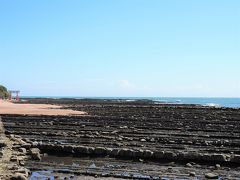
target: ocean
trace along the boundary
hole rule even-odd
[[[55,99],[64,98],[68,98],[83,99],[87,98],[92,99],[119,99],[128,101],[132,101],[142,99],[147,99],[155,101],[157,103],[169,103],[188,104],[197,104],[207,106],[226,107],[240,108],[240,98],[209,98],[211,97],[206,98],[198,97],[200,98],[193,97],[195,98],[189,97],[79,97],[73,96],[75,97],[65,96],[25,96],[21,98],[57,98]]]
[[[211,106],[228,107],[233,107],[240,108],[240,98],[198,98],[178,97],[176,98],[162,98],[158,99],[161,101],[161,100],[172,103],[177,102],[177,103],[188,104],[198,104],[207,106]]]

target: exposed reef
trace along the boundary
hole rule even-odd
[[[26,162],[25,167],[30,169],[31,171],[45,169],[52,167],[51,169],[55,169],[55,173],[63,173],[60,169],[68,170],[65,174],[73,176],[87,175],[108,176],[121,178],[134,178],[135,173],[140,173],[146,179],[151,179],[165,177],[175,177],[184,178],[188,177],[207,178],[240,178],[239,172],[240,168],[240,109],[228,108],[205,107],[198,105],[156,104],[152,101],[144,100],[133,101],[109,100],[89,100],[85,99],[81,100],[69,99],[27,99],[31,103],[45,103],[62,105],[64,108],[87,112],[87,115],[81,116],[54,116],[2,115],[2,119],[6,135],[21,137],[22,143],[20,148],[25,148],[27,153],[30,157]],[[52,164],[45,158],[48,153],[49,160],[56,155],[63,159],[69,157],[76,157],[80,163],[84,158],[85,167],[80,164],[76,168],[74,158],[71,160],[72,164]],[[113,168],[101,169],[110,163]],[[115,167],[116,163],[127,168]],[[129,177],[125,173],[128,173]]]

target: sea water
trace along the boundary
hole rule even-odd
[[[240,108],[240,98],[195,98],[181,97],[178,97],[174,98],[153,98],[156,99],[158,101],[165,101],[169,103],[175,103],[173,102],[184,104],[198,104],[206,106],[211,106],[228,107],[233,107]]]

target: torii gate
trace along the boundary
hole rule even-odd
[[[15,100],[18,101],[20,100],[19,95],[20,91],[18,90],[9,90],[9,95],[10,93],[9,100],[13,100],[14,98],[13,94],[15,94]]]

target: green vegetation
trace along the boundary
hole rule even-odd
[[[9,92],[8,94],[7,88],[1,85],[0,86],[0,99],[5,99],[9,97]]]

